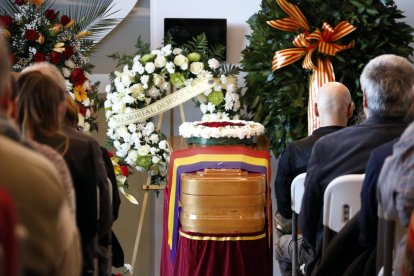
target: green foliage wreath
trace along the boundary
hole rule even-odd
[[[247,86],[246,102],[252,102],[251,108],[255,115],[254,120],[260,122],[265,126],[267,135],[270,139],[275,156],[279,156],[288,142],[307,136],[307,110],[310,70],[306,70],[301,67],[301,61],[291,64],[272,73],[271,69],[272,57],[276,51],[294,47],[293,40],[299,32],[295,33],[278,30],[269,26],[266,21],[284,18],[288,16],[278,5],[274,0],[262,0],[261,9],[248,20],[253,33],[247,37],[250,43],[248,47],[243,50],[242,71],[248,72],[245,78]],[[362,93],[360,89],[359,76],[365,64],[372,58],[382,54],[391,53],[406,57],[412,55],[413,49],[409,44],[413,42],[413,28],[401,21],[404,16],[392,0],[289,0],[292,4],[297,5],[307,19],[312,29],[320,28],[325,21],[334,26],[344,20],[355,26],[357,30],[348,35],[349,39],[355,40],[355,47],[337,54],[331,58],[336,80],[343,83],[350,89],[357,111],[361,109]]]

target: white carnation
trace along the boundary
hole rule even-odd
[[[173,62],[167,62],[166,66],[164,67],[167,69],[168,73],[173,74],[175,71],[175,66]]]
[[[164,78],[160,75],[158,74],[154,74],[153,77],[153,82],[155,86],[160,87],[161,87],[161,86],[164,82]]]
[[[182,49],[180,48],[175,48],[174,47],[173,52],[174,55],[178,55],[182,53]]]
[[[152,157],[152,163],[155,164],[159,163],[161,159],[159,156],[155,155]]]
[[[212,58],[208,60],[208,64],[210,68],[214,70],[218,68],[219,68],[220,64],[218,60],[214,58]]]
[[[65,63],[66,66],[72,69],[75,67],[75,63],[70,59],[68,60],[66,60]]]
[[[106,93],[110,93],[111,91],[111,86],[109,83],[107,86],[106,84],[105,91]]]
[[[68,78],[69,77],[71,73],[69,69],[65,67],[62,68],[62,73],[65,78]]]
[[[166,140],[163,140],[158,143],[158,147],[162,150],[164,150],[168,147],[167,146]]]
[[[165,46],[160,50],[160,55],[165,56],[169,56],[171,54],[172,50],[171,51],[172,46],[173,45],[169,44]]]
[[[145,89],[145,85],[148,83],[149,77],[149,75],[144,75],[142,76],[141,76],[140,80],[144,87]]]

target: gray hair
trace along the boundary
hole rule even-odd
[[[2,28],[0,28],[0,80],[0,96],[2,96],[7,90],[7,89],[10,85],[10,72],[9,53],[8,48],[2,34]]]
[[[414,66],[406,59],[402,57],[390,54],[386,54],[377,57],[371,60],[364,68],[360,78],[361,87],[365,95],[368,105],[368,116],[375,115],[379,117],[400,117],[405,116],[412,102],[412,91],[414,84]]]
[[[22,73],[28,72],[37,71],[49,77],[59,86],[65,91],[67,90],[66,87],[66,81],[59,69],[54,65],[50,63],[46,62],[38,62],[40,63],[35,63],[27,67],[22,70]]]

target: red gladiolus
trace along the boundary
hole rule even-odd
[[[10,16],[4,15],[6,16],[0,16],[0,23],[3,27],[7,29],[10,25],[12,21],[12,18]]]
[[[110,151],[107,152],[110,159],[111,158],[113,157],[113,153]]]
[[[122,175],[124,176],[128,176],[129,174],[129,172],[126,166],[124,165],[122,166],[120,166],[121,172],[122,170]]]
[[[36,41],[37,37],[38,39],[38,34],[35,30],[29,29],[25,31],[25,35],[24,36],[27,41]]]
[[[15,0],[15,4],[19,5],[20,6],[24,4],[24,0]]]
[[[79,105],[79,113],[81,113],[85,118],[86,114],[86,110],[87,111],[84,105],[80,104]]]
[[[237,123],[222,121],[224,122],[205,122],[197,124],[197,126],[205,126],[213,128],[223,127],[230,126],[243,126],[246,124],[242,123]]]
[[[64,26],[70,22],[71,20],[67,15],[63,15],[60,20],[62,25]]]
[[[83,85],[86,80],[83,69],[77,68],[73,70],[69,78],[72,83],[74,86],[79,85]]]
[[[47,9],[44,14],[46,18],[50,21],[54,21],[57,17],[57,16],[56,12],[52,9]]]
[[[43,53],[39,52],[35,54],[33,60],[34,58],[34,62],[42,62],[46,61],[46,55]]]
[[[59,64],[57,63],[61,62],[62,58],[62,55],[59,53],[55,52],[51,52],[50,55],[50,62],[54,64]]]
[[[64,54],[63,52],[65,59],[69,59],[74,53],[74,48],[71,46],[66,46],[65,49]]]

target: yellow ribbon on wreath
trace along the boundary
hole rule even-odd
[[[335,77],[332,64],[329,57],[317,57],[317,67],[312,60],[312,54],[317,50],[321,53],[330,56],[334,56],[339,52],[354,47],[354,40],[347,45],[342,45],[334,42],[354,31],[357,28],[345,21],[343,21],[333,28],[326,22],[323,23],[321,32],[318,28],[314,31],[310,33],[310,27],[306,18],[297,6],[290,3],[285,0],[276,0],[277,4],[290,16],[283,19],[267,21],[270,26],[280,30],[293,32],[300,29],[304,32],[296,36],[293,42],[295,48],[280,50],[275,52],[272,63],[272,71],[276,70],[295,62],[305,56],[302,67],[313,71],[310,79],[308,111],[308,130],[309,136],[319,125],[318,119],[314,114],[314,103],[316,100],[317,92],[322,85],[327,82],[334,81]]]

